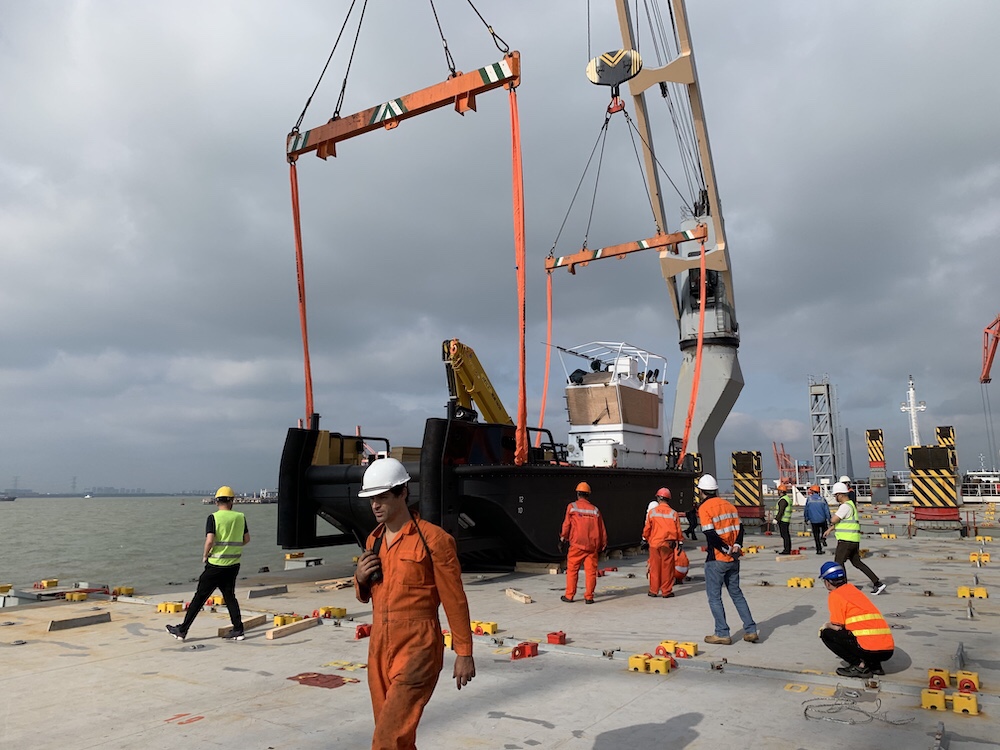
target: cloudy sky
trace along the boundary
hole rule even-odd
[[[275,486],[284,433],[304,414],[301,351],[285,141],[323,67],[349,2],[0,1],[0,478],[0,485],[54,493],[105,485],[177,492],[231,484],[244,491]],[[890,469],[902,469],[909,424],[899,409],[911,373],[928,410],[920,418],[924,443],[940,423],[956,426],[961,467],[976,470],[988,448],[980,373],[983,329],[1000,311],[996,246],[1000,233],[1000,98],[996,96],[998,2],[732,2],[690,1],[690,20],[729,239],[746,387],[719,438],[718,451],[762,450],[768,475],[774,474],[772,440],[802,461],[812,458],[807,378],[828,376],[838,389],[840,421],[850,430],[856,475],[865,473],[864,429],[883,428]],[[325,428],[387,436],[397,445],[418,445],[425,417],[442,415],[447,394],[439,343],[455,335],[475,348],[509,409],[516,407],[516,297],[510,211],[509,115],[504,91],[481,95],[477,112],[463,117],[445,109],[339,145],[337,159],[302,158],[299,165],[315,400]],[[527,207],[529,416],[536,422],[543,381],[545,327],[543,267],[604,118],[608,93],[583,77],[588,55],[621,47],[612,0],[592,0],[590,34],[584,0],[482,0],[479,10],[522,57],[520,103]],[[554,340],[565,347],[593,340],[622,340],[667,356],[670,381],[679,366],[676,325],[654,255],[556,276]],[[443,80],[448,74],[429,3],[370,0],[341,111],[348,114]],[[612,121],[589,239],[593,248],[655,233],[625,123]],[[436,0],[438,13],[458,69],[471,70],[500,58],[479,18],[461,0]],[[306,129],[327,121],[336,105],[353,35],[352,23],[302,124]],[[558,252],[578,250],[586,231],[592,182],[567,221]],[[546,426],[564,435],[559,361],[554,362]],[[655,136],[663,153],[675,142],[666,125]]]

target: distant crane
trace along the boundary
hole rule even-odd
[[[779,450],[778,444],[772,442],[779,479],[783,483],[796,483],[798,475],[796,461],[786,452],[782,443]]]
[[[1000,339],[1000,315],[998,315],[993,322],[984,329],[983,364],[980,379],[987,433],[988,447],[991,456],[992,468],[996,469],[997,448],[990,405],[986,385],[991,382],[990,372]]]

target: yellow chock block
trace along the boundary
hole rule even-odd
[[[299,559],[304,557],[305,552],[294,552],[292,553],[285,553],[285,559],[288,560]]]
[[[973,598],[979,598],[984,599],[988,598],[988,593],[986,587],[977,587],[973,589]]]
[[[0,594],[6,593],[10,591],[12,587],[12,584],[0,584]]]
[[[443,635],[445,649],[452,649],[452,633],[449,631],[442,631]]]
[[[649,672],[649,657],[643,654],[630,655],[628,662],[628,667],[630,671],[641,672]]]
[[[959,586],[957,589],[957,596],[960,598],[971,598],[971,592],[969,586]]]
[[[698,644],[694,642],[677,642],[677,648],[683,649],[689,656],[696,656],[698,652]]]
[[[953,712],[958,714],[979,715],[977,693],[965,693],[959,692],[951,696],[953,703]]]
[[[946,699],[944,690],[932,689],[923,689],[921,692],[921,707],[926,709],[939,710],[946,710]]]
[[[44,579],[40,582],[41,584],[41,588],[45,589],[57,587],[58,583],[58,579]]]
[[[67,601],[86,601],[88,597],[87,592],[68,592],[65,597]]]
[[[113,593],[119,596],[133,596],[135,590],[133,586],[122,586],[116,588]]]
[[[806,588],[810,588],[814,587],[815,579],[807,577],[800,579],[800,587]]]
[[[335,618],[343,618],[347,616],[347,609],[343,607],[331,607],[331,616]]]
[[[294,614],[279,614],[274,616],[274,626],[278,627],[300,621],[304,617]]]
[[[801,583],[801,577],[793,577],[788,579],[787,580],[787,587],[799,587]]]
[[[214,595],[208,599],[208,603],[213,606],[220,605],[224,605],[224,597],[220,595]]]
[[[161,602],[157,604],[157,613],[175,613],[183,611],[183,602]]]
[[[654,657],[648,660],[648,671],[652,673],[663,674],[669,673],[670,669],[670,662],[668,658],[660,657]]]
[[[655,654],[658,656],[669,656],[673,655],[678,644],[676,640],[664,640],[659,643],[655,650]]]
[[[975,539],[978,542],[991,542],[993,541],[992,536],[976,536]]]
[[[796,532],[797,536],[800,537],[808,537],[812,535],[811,532]]]
[[[943,691],[950,683],[950,671],[943,669],[932,668],[928,670],[928,687],[933,690]]]
[[[496,634],[498,630],[498,626],[496,622],[488,621],[479,621],[473,629],[473,633],[477,635],[491,635]]]
[[[979,558],[980,562],[987,563],[991,562],[991,557],[990,553],[980,553]]]
[[[980,685],[978,673],[964,670],[961,670],[956,673],[956,684],[960,692],[964,693],[969,692],[978,692]]]
[[[470,624],[470,629],[472,633],[476,633],[477,628],[481,626],[483,622],[479,621],[471,621]]]

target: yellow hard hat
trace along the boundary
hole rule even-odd
[[[231,499],[235,497],[235,494],[233,490],[230,486],[221,486],[217,491],[215,496],[217,500],[221,498],[227,499]]]

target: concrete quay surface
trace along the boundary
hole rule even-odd
[[[1000,650],[997,646],[1000,559],[978,566],[968,560],[981,544],[931,535],[897,539],[867,538],[862,545],[872,551],[866,561],[889,586],[875,601],[895,630],[896,654],[873,684],[835,676],[838,661],[816,637],[828,614],[824,587],[787,587],[789,577],[817,577],[819,564],[832,556],[815,554],[811,539],[795,538],[803,554],[779,560],[780,539],[750,534],[745,543],[766,545],[763,551],[743,558],[741,582],[761,635],[761,642],[710,647],[702,639],[713,630],[704,590],[703,553],[689,545],[693,576],[669,599],[646,597],[645,558],[607,560],[601,568],[618,567],[599,579],[595,606],[561,603],[564,575],[522,574],[464,575],[473,619],[499,624],[497,635],[475,637],[476,679],[459,693],[450,678],[453,655],[447,653],[444,672],[417,733],[421,748],[554,748],[598,750],[625,748],[884,748],[983,748],[1000,746]],[[185,643],[171,639],[163,627],[181,616],[157,613],[156,602],[190,599],[191,591],[117,601],[103,600],[33,604],[0,610],[0,748],[270,749],[369,748],[373,724],[364,668],[368,641],[355,639],[355,625],[370,621],[371,609],[355,601],[352,589],[322,588],[316,581],[350,575],[351,570],[323,566],[277,574],[248,575],[237,588],[244,614],[310,613],[322,606],[345,607],[349,615],[272,641],[264,637],[272,623],[249,631],[244,642],[225,642],[216,633],[229,622],[224,607],[201,613]],[[931,667],[979,673],[978,716],[922,709],[920,693]],[[699,652],[666,675],[629,672],[628,656],[651,651],[664,639],[697,642]],[[111,621],[49,633],[49,621],[110,612]],[[512,660],[510,648],[525,640],[541,641],[537,657]],[[985,587],[992,599],[962,599],[955,595],[959,586]],[[289,592],[250,599],[248,591],[285,583]],[[734,638],[743,636],[735,610],[724,593]],[[567,645],[548,645],[547,633],[564,631]],[[509,587],[533,597],[526,605],[504,594]],[[317,681],[336,687],[311,686],[308,675],[330,675]],[[955,662],[961,644],[965,667]]]

